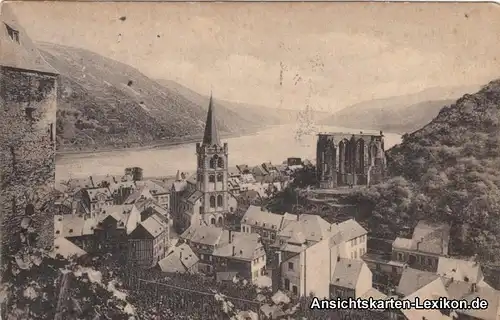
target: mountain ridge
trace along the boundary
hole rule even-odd
[[[90,151],[114,148],[137,147],[160,143],[176,143],[192,140],[201,137],[203,132],[207,106],[197,104],[189,99],[149,78],[138,70],[130,66],[87,50],[48,43],[37,44],[44,59],[60,73],[59,86],[57,129],[58,151]],[[257,121],[249,115],[242,114],[221,106],[218,115],[219,128],[223,134],[236,135],[250,133],[275,123],[264,118]]]
[[[321,123],[327,125],[344,125],[348,127],[356,124],[360,127],[373,130],[380,130],[401,133],[411,132],[423,126],[432,120],[439,112],[442,108],[454,102],[460,96],[467,92],[472,92],[479,89],[480,86],[460,86],[462,87],[440,88],[442,87],[430,88],[413,94],[383,98],[368,101],[364,101],[339,110],[330,117],[324,119]]]

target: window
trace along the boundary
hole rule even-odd
[[[214,195],[210,196],[210,206],[211,208],[215,208],[216,206],[216,199]]]
[[[209,175],[209,181],[210,183],[214,183],[215,181],[215,176],[213,175]]]
[[[297,295],[298,294],[298,290],[297,286],[294,285],[292,289],[293,293],[293,294]]]
[[[218,220],[218,224],[221,225],[222,225],[223,219],[222,221],[222,217],[219,217]]]
[[[356,237],[353,241],[353,244],[356,245],[357,245],[357,239]]]
[[[211,224],[214,225],[215,225],[216,221],[215,218],[211,218]]]
[[[289,270],[293,270],[294,268],[293,262],[289,262],[288,264],[288,268]]]
[[[354,259],[357,259],[357,251],[354,251]]]
[[[285,290],[289,290],[290,286],[290,280],[285,278],[284,282]]]
[[[217,163],[218,167],[220,168],[224,168],[224,159],[222,158],[218,158]]]
[[[271,233],[271,239],[274,240],[275,240],[275,234],[273,233]]]
[[[9,26],[10,25],[5,24],[8,34],[12,41],[19,43],[19,31],[16,30]]]
[[[223,180],[223,174],[221,173],[220,172],[217,176],[217,182],[222,182]]]
[[[397,256],[399,261],[403,261],[403,254],[402,253],[398,253]]]
[[[211,169],[215,169],[215,161],[217,161],[213,158],[211,158],[210,161],[210,167]]]
[[[223,199],[222,195],[218,195],[217,198],[217,205],[218,207],[222,207],[223,205]]]
[[[204,260],[204,255],[202,254],[200,254],[200,259],[203,260]]]

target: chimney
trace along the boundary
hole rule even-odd
[[[281,265],[282,261],[282,253],[281,251],[277,251],[276,253],[278,262],[278,267]]]
[[[471,292],[477,292],[477,287],[476,283],[472,283],[471,286]]]
[[[297,221],[299,221],[299,214],[297,214],[296,217]]]
[[[89,176],[89,179],[93,188],[95,187],[94,182],[92,176]]]
[[[341,261],[340,260],[340,256],[337,256],[337,262]]]
[[[232,249],[232,256],[235,256],[235,247],[233,244]]]
[[[419,251],[419,247],[424,238],[423,237],[418,241],[417,242],[417,251]]]
[[[229,243],[232,243],[232,230],[229,230],[228,234],[229,232]],[[234,256],[234,253],[233,254]]]

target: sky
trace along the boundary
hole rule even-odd
[[[87,49],[132,66],[151,78],[172,80],[203,94],[208,94],[212,90],[215,98],[289,109],[302,109],[306,104],[318,110],[335,111],[357,102],[418,92],[427,88],[465,86],[483,84],[500,77],[500,6],[495,4],[419,3],[157,3],[20,2],[11,5],[18,19],[32,39]]]

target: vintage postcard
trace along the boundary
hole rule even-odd
[[[500,7],[492,3],[382,3],[124,2],[4,2],[0,4],[1,205],[2,271],[0,302],[2,319],[116,320],[245,319],[397,319],[420,320],[467,319],[500,320]]]

